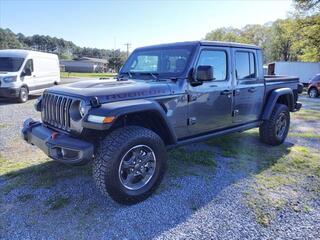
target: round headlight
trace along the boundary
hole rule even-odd
[[[90,107],[91,106],[87,106],[84,101],[76,100],[77,101],[73,101],[70,108],[70,116],[74,121],[78,121],[83,118],[88,111]]]

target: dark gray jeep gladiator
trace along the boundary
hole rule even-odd
[[[278,145],[284,142],[289,130],[290,113],[300,109],[301,104],[297,102],[298,96],[302,89],[298,78],[279,76],[263,76],[262,50],[257,46],[232,43],[199,41],[168,44],[137,48],[130,56],[121,69],[116,79],[106,80],[85,81],[63,86],[57,86],[46,90],[35,104],[36,110],[41,112],[42,123],[31,119],[25,120],[22,132],[23,138],[29,143],[37,146],[54,160],[73,165],[81,165],[93,160],[93,175],[97,186],[103,194],[111,196],[115,201],[125,204],[132,204],[144,200],[152,194],[160,183],[166,170],[167,150],[169,148],[207,139],[212,137],[259,127],[261,141],[270,145]]]

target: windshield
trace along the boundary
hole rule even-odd
[[[19,70],[24,60],[23,58],[4,57],[0,57],[0,71],[11,72],[15,72]]]
[[[136,50],[132,53],[127,61],[122,68],[120,74],[128,73],[133,76],[138,73],[142,74],[149,73],[161,76],[179,76],[185,71],[192,54],[194,46],[189,45],[187,46],[162,47],[158,47],[147,49],[140,49]]]

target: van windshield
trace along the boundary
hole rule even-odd
[[[14,72],[18,71],[23,63],[24,59],[23,58],[7,57],[0,57],[0,71],[4,72]]]

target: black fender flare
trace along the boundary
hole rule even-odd
[[[288,106],[290,111],[293,111],[294,109],[294,95],[292,89],[288,88],[281,88],[273,90],[267,99],[262,116],[263,121],[264,120],[266,120],[270,119],[272,112],[280,96],[285,96],[289,106]]]
[[[132,100],[113,102],[103,104],[99,107],[90,109],[88,113],[84,119],[83,124],[82,122],[83,127],[92,129],[101,130],[106,130],[112,127],[113,123],[109,124],[103,124],[91,123],[87,121],[88,115],[109,116],[115,117],[116,119],[122,116],[135,113],[139,113],[147,111],[152,111],[156,114],[159,119],[165,126],[169,132],[170,140],[171,143],[177,143],[177,138],[173,128],[167,117],[167,116],[164,110],[160,105],[160,104],[155,101],[146,99],[135,99],[137,100]]]

